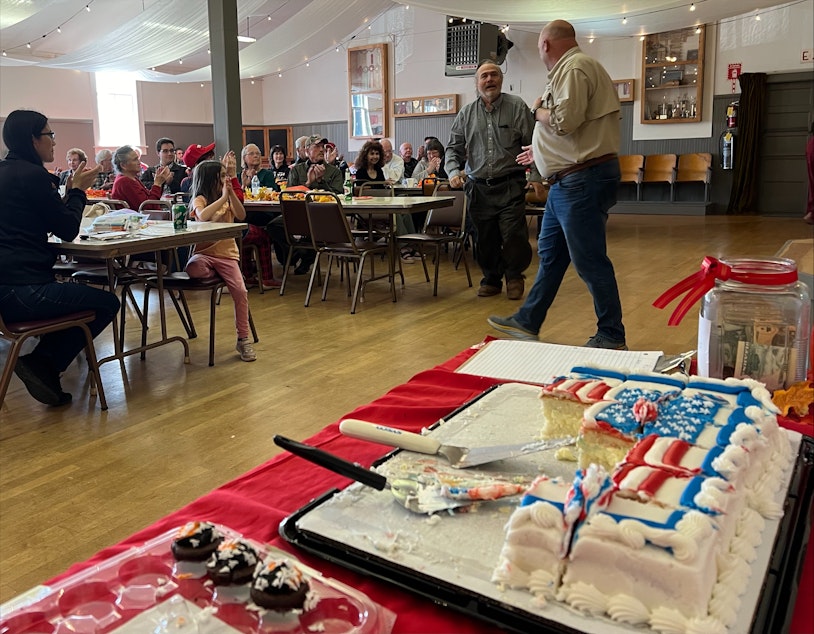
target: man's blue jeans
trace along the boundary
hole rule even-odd
[[[44,319],[49,319],[84,310],[96,310],[96,319],[88,324],[89,330],[94,338],[110,324],[119,309],[119,300],[113,293],[81,284],[52,282],[47,284],[27,285],[0,285],[0,313],[6,323]],[[86,344],[85,336],[79,327],[43,335],[35,350],[36,355],[48,359],[55,370],[63,373]]]
[[[606,253],[606,225],[609,209],[616,203],[617,189],[620,178],[619,164],[616,159],[571,174],[554,184],[549,192],[538,243],[539,267],[534,283],[523,305],[513,317],[524,329],[538,333],[555,298],[569,264],[573,261],[577,273],[586,284],[593,298],[597,321],[597,333],[618,342],[625,342],[621,304],[613,266]]]

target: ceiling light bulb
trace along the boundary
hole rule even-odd
[[[700,34],[701,32],[701,28],[702,27],[698,26],[695,31],[696,34]]]
[[[689,10],[691,11],[695,11],[696,9],[695,5],[696,4],[692,3]]]
[[[340,50],[339,46],[338,45],[335,49],[335,53],[336,52],[338,53]]]
[[[200,83],[200,87],[203,88],[204,86],[204,84],[202,83]]]
[[[756,21],[760,21],[761,19],[760,14],[756,14],[755,19]]]
[[[622,23],[626,25],[627,23],[627,17],[625,17],[627,16],[623,17]]]
[[[211,55],[211,51],[208,47],[207,52],[208,53],[206,54]]]
[[[306,62],[306,67],[310,67],[310,63],[308,62]]]
[[[155,71],[155,67],[151,67],[150,69],[151,71]]]
[[[31,48],[31,44],[29,41],[26,45],[29,50]]]
[[[180,64],[183,64],[183,60],[181,59],[180,58],[178,63]]]
[[[268,15],[267,17],[267,21],[271,21],[272,17],[271,19],[271,15]]]
[[[7,56],[7,54],[5,50],[2,51],[2,56]]]
[[[282,73],[280,73],[282,72],[278,73],[278,77],[282,78],[280,77],[282,77]]]
[[[591,44],[593,43],[595,38],[593,37],[589,37],[588,41],[590,45]]]
[[[453,18],[451,17],[448,18],[448,23],[452,24],[453,22]]]
[[[61,33],[61,26],[58,26],[57,28],[57,32],[60,33]]]
[[[90,4],[86,5],[85,10],[88,12],[90,12],[90,5],[88,5]]]
[[[639,39],[640,41],[644,41],[645,39],[645,35],[641,35]]]

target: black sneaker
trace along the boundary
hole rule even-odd
[[[58,373],[49,362],[32,354],[18,358],[14,371],[23,382],[27,390],[36,400],[51,406],[58,406],[70,403],[72,396],[62,390]]]
[[[596,334],[589,339],[584,345],[583,347],[608,349],[615,350],[628,350],[628,348],[625,341],[619,341],[608,338],[600,334]]]

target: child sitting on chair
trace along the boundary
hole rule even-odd
[[[255,361],[256,354],[249,338],[248,294],[239,265],[239,251],[234,238],[198,244],[185,269],[190,278],[207,279],[219,275],[224,281],[234,302],[237,339],[236,349],[242,361]],[[193,172],[191,208],[196,220],[204,222],[226,222],[243,221],[246,216],[245,210],[234,190],[226,169],[220,161],[206,160],[197,164]]]

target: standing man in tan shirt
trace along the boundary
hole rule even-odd
[[[597,332],[583,345],[596,348],[627,349],[619,294],[613,266],[606,252],[606,224],[609,210],[615,203],[620,174],[618,155],[620,143],[620,106],[611,79],[599,62],[583,53],[577,43],[573,26],[561,19],[545,25],[538,40],[540,56],[548,71],[548,83],[543,95],[535,100],[532,111],[536,122],[531,146],[526,147],[516,160],[523,165],[534,163],[541,174],[547,175],[550,187],[538,243],[539,267],[536,279],[522,307],[511,317],[491,316],[487,321],[492,327],[515,338],[537,340],[539,331],[554,300],[566,271],[572,260],[580,278],[585,282],[593,298],[597,321]]]

